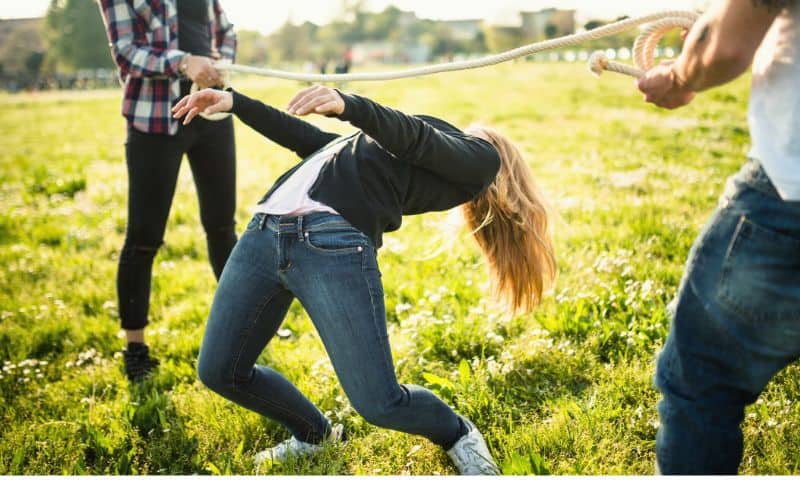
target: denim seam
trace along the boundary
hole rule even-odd
[[[345,229],[354,230],[360,234],[364,234],[354,229],[353,226],[349,224],[341,222],[324,222],[315,224],[313,223],[306,227],[306,231],[315,231],[328,230]]]
[[[313,430],[314,425],[303,416],[295,413],[291,410],[273,402],[265,399],[255,393],[242,389],[237,381],[236,374],[237,370],[244,347],[247,341],[250,337],[258,320],[269,302],[278,294],[277,290],[270,293],[262,303],[250,326],[245,331],[243,340],[241,343],[240,348],[232,367],[232,371],[233,389],[237,391],[248,395],[271,407],[276,408],[296,417],[304,422]]]
[[[315,427],[314,424],[302,415],[295,412],[294,411],[275,402],[264,398],[254,392],[251,392],[243,389],[234,379],[233,390],[239,393],[244,394],[257,400],[265,405],[278,410],[291,417],[293,417],[303,422],[313,431]]]
[[[374,300],[373,288],[368,278],[365,273],[364,264],[367,258],[366,253],[362,251],[362,265],[361,274],[367,286],[371,304],[371,313],[376,333],[380,331],[378,320],[376,313],[375,298]],[[386,368],[394,373],[394,368],[390,360],[386,358],[386,354],[384,351],[383,358]],[[387,344],[388,342],[388,331],[387,333]]]
[[[366,246],[366,242],[362,242],[362,244],[357,246],[338,249],[326,249],[315,246],[310,240],[310,238],[305,238],[304,242],[307,247],[314,252],[316,252],[328,256],[337,256],[350,255],[358,253],[364,253],[363,251]]]
[[[277,295],[278,291],[277,289],[267,295],[265,299],[262,302],[250,325],[245,329],[242,341],[232,367],[231,375],[235,385],[236,377],[236,373],[245,345],[250,338],[257,322],[269,302]]]
[[[722,263],[721,282],[729,273],[725,265],[736,250],[742,240],[741,236],[745,223],[747,219],[745,215],[741,215],[738,223],[726,250]]]
[[[726,283],[731,279],[730,276],[733,268],[728,261],[733,258],[734,254],[737,250],[745,241],[748,235],[744,233],[747,224],[756,225],[753,221],[749,220],[746,215],[742,215],[721,264],[720,275],[716,289],[716,296],[721,305],[744,318],[749,322],[770,321],[779,321],[792,320],[800,317],[800,313],[794,314],[776,314],[774,318],[770,316],[756,316],[750,311],[742,309],[729,295],[725,287]]]

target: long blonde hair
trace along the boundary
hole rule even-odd
[[[554,280],[556,273],[556,262],[553,242],[549,227],[549,211],[534,180],[530,169],[518,148],[500,133],[480,125],[480,130],[488,136],[500,155],[501,164],[497,177],[489,187],[474,199],[462,206],[463,216],[467,225],[487,259],[496,294],[509,308],[511,313],[532,311],[540,302],[543,293]]]

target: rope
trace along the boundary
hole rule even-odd
[[[259,68],[220,61],[215,64],[216,69],[225,72],[232,72],[263,76],[295,81],[324,83],[364,81],[384,81],[410,78],[440,73],[467,70],[495,65],[540,52],[555,50],[604,38],[647,24],[636,40],[633,51],[634,66],[624,64],[609,60],[603,51],[594,51],[589,60],[589,68],[597,77],[605,70],[640,78],[653,67],[655,49],[663,36],[672,29],[679,28],[690,29],[699,16],[693,12],[688,11],[668,10],[615,22],[581,33],[530,44],[504,52],[471,60],[439,64],[397,71],[338,74],[297,73],[265,68]],[[224,119],[228,114],[220,114],[213,116],[202,115],[208,119]]]

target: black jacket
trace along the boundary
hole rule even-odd
[[[500,159],[494,147],[486,141],[464,133],[452,125],[433,117],[408,115],[359,96],[341,93],[345,103],[344,113],[339,118],[359,128],[361,132],[345,137],[323,131],[313,125],[234,91],[232,111],[247,125],[278,144],[294,151],[305,161],[317,151],[334,141],[348,141],[346,145],[327,161],[308,194],[314,200],[328,205],[371,239],[377,248],[382,245],[382,233],[396,230],[401,226],[402,216],[449,209],[471,200],[490,185],[499,171]],[[305,162],[301,162],[281,176],[262,200],[266,198]]]

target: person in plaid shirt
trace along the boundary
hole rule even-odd
[[[143,331],[147,324],[153,259],[161,246],[183,156],[187,155],[197,189],[201,219],[207,239],[209,257],[215,276],[219,279],[228,257],[237,240],[234,217],[236,198],[234,130],[231,118],[216,122],[200,120],[185,126],[171,117],[171,108],[181,98],[189,93],[193,82],[201,87],[222,87],[223,80],[212,64],[215,59],[235,59],[236,36],[218,0],[100,0],[99,5],[108,36],[111,53],[117,65],[124,88],[121,111],[127,122],[126,160],[129,180],[128,221],[124,246],[120,254],[117,281],[121,326],[126,332],[128,344],[124,356],[126,374],[131,381],[141,380],[157,366],[157,360],[150,355]]]

